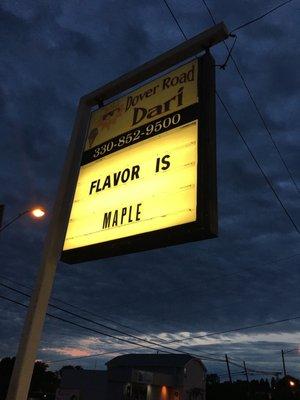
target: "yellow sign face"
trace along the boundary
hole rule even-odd
[[[166,133],[141,142],[83,166],[80,173],[64,247],[67,250],[99,243],[195,221],[196,217],[197,167],[197,121],[171,130]]]
[[[198,156],[198,122],[197,61],[193,61],[149,83],[129,94],[92,113],[84,152],[63,250],[68,251],[84,248],[138,235],[194,222],[197,220],[197,178]]]
[[[137,128],[152,121],[196,103],[198,101],[197,86],[197,61],[195,60],[171,72],[167,75],[155,80],[127,95],[94,112],[91,118],[85,151],[86,150],[109,140],[123,132]]]

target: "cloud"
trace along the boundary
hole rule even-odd
[[[71,266],[60,263],[57,270],[52,302],[95,321],[138,334],[134,329],[144,332],[146,337],[172,338],[216,331],[293,316],[299,308],[298,291],[299,283],[298,252],[299,238],[218,102],[217,104],[218,174],[220,235],[214,239]],[[69,0],[38,3],[29,1],[3,1],[0,10],[0,32],[5,39],[1,47],[0,85],[1,135],[0,184],[3,189],[0,201],[6,204],[5,221],[33,204],[39,203],[51,210],[75,114],[77,101],[81,96],[145,62],[182,41],[181,35],[165,5],[142,1],[122,2],[91,1],[85,5]],[[295,39],[298,27],[294,6],[293,2],[269,17],[238,33],[238,40],[233,53],[284,158],[299,186],[298,125],[296,69],[299,61]],[[230,62],[225,72],[217,70],[217,87],[253,152],[295,220],[299,225],[299,207],[298,196],[233,66]],[[27,217],[22,217],[1,235],[1,276],[30,287],[34,284],[43,245],[43,240],[49,219],[34,223]],[[199,352],[204,349],[223,356],[225,350],[254,363],[269,361],[275,365],[279,346],[296,344],[300,325],[295,322],[282,327],[211,338],[201,342],[191,342]],[[89,354],[103,350],[125,350],[130,347],[99,335],[92,336],[84,330],[47,317],[40,353],[50,359],[62,355]],[[0,356],[13,355],[16,351],[25,314],[22,308],[0,299],[2,318],[0,324]],[[267,1],[225,2],[210,1],[210,6],[217,20],[225,20],[229,27],[234,27],[268,9],[270,5]],[[176,0],[170,5],[189,38],[212,23],[206,11],[199,2]],[[219,44],[212,51],[218,63],[227,58],[223,45]],[[24,302],[28,300],[1,288],[0,292]],[[51,310],[61,316],[85,324],[82,320]],[[101,327],[90,323],[96,330]]]
[[[44,351],[53,353],[57,353],[61,355],[64,355],[73,357],[77,357],[88,356],[92,354],[92,353],[86,350],[78,349],[79,348],[65,347],[53,347],[51,348],[43,348],[42,351]]]

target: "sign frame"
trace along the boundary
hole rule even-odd
[[[184,243],[212,238],[216,237],[218,231],[216,169],[216,145],[215,112],[215,75],[214,60],[210,53],[208,52],[198,59],[198,73],[197,82],[198,102],[197,106],[199,114],[197,119],[198,123],[198,138],[197,191],[197,201],[196,220],[192,222],[112,240],[67,250],[62,251],[61,261],[71,264],[127,254],[175,245]]]

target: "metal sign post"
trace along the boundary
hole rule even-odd
[[[82,102],[80,102],[70,143],[67,156],[64,167],[50,224],[44,245],[43,255],[36,283],[31,298],[20,342],[7,396],[7,400],[26,400],[30,383],[38,346],[40,339],[49,300],[55,276],[56,268],[60,255],[66,227],[66,222],[69,215],[74,190],[80,165],[81,153],[84,144],[86,127],[88,123],[89,115],[89,108]]]
[[[22,334],[6,400],[26,400],[28,393],[37,352],[49,300],[55,276],[56,268],[62,249],[73,198],[80,167],[81,159],[86,137],[86,132],[90,115],[91,108],[103,101],[177,64],[186,59],[195,55],[224,40],[228,37],[228,30],[224,24],[220,23],[134,70],[86,96],[82,97],[79,103],[74,127],[54,207],[50,225],[46,237],[42,259],[36,283],[33,291]]]

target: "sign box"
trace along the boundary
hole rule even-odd
[[[211,238],[217,235],[216,167],[215,128],[214,71],[213,65],[207,65],[208,59],[199,58],[192,61],[108,104],[91,113],[86,142],[62,254],[62,260],[69,263],[80,262],[191,241]]]

